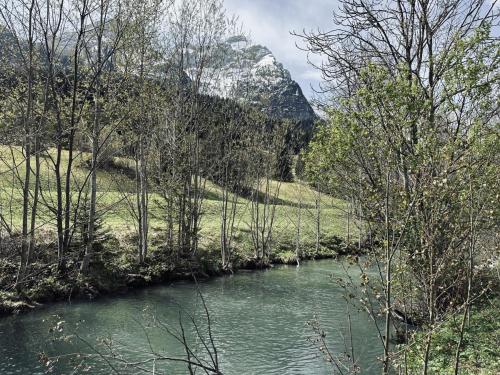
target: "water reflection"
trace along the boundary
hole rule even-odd
[[[340,352],[344,350],[344,337],[347,325],[346,307],[341,290],[330,278],[344,275],[344,269],[333,261],[306,262],[299,268],[293,266],[258,272],[241,272],[234,276],[214,279],[200,284],[214,322],[215,337],[224,374],[331,374],[331,369],[307,339],[313,334],[307,323],[316,315],[327,333],[327,342],[332,350]],[[170,355],[182,355],[182,349],[176,341],[164,331],[146,327],[152,314],[171,326],[176,327],[180,309],[191,312],[200,319],[203,314],[202,304],[192,283],[184,282],[133,292],[127,296],[101,299],[91,303],[59,304],[25,315],[10,317],[0,320],[0,374],[44,374],[45,367],[37,360],[37,353],[44,352],[50,355],[65,354],[90,350],[83,342],[75,338],[67,342],[53,341],[54,333],[48,332],[57,322],[64,321],[64,334],[75,332],[90,343],[96,343],[97,338],[109,337],[119,344],[130,359],[145,358],[141,351],[148,350],[149,344],[145,334],[147,332],[154,348]],[[364,313],[354,313],[352,319],[355,352],[364,374],[379,374],[377,358],[381,349],[374,325]],[[183,374],[188,373],[183,365],[168,363],[160,364],[156,371],[171,374]],[[68,362],[63,360],[54,369],[54,374],[66,374],[69,370]],[[109,374],[109,368],[100,366],[91,370],[91,374]],[[185,322],[190,340],[195,340],[194,330]]]

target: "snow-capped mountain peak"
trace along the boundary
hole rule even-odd
[[[311,123],[317,118],[314,111],[303,94],[301,88],[292,78],[289,71],[281,64],[266,46],[251,44],[246,36],[238,35],[227,39],[222,48],[224,58],[221,73],[210,87],[211,94],[219,96],[232,98],[240,102],[255,106],[272,117],[294,120]]]

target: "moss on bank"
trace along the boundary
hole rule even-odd
[[[157,250],[152,252],[146,263],[138,266],[132,253],[128,252],[123,248],[114,251],[109,245],[116,245],[116,241],[111,241],[99,251],[91,265],[90,272],[85,278],[79,272],[79,263],[69,262],[61,269],[55,264],[48,266],[46,262],[32,262],[21,293],[14,289],[17,265],[5,259],[0,259],[0,275],[4,275],[0,280],[0,315],[24,312],[52,302],[80,299],[91,300],[101,295],[122,294],[133,288],[145,287],[180,280],[192,280],[193,274],[200,278],[206,278],[224,275],[229,272],[221,268],[218,251],[203,249],[195,259],[181,259]],[[257,261],[246,251],[237,252],[232,272],[236,272],[240,269],[260,269],[270,267],[274,264],[289,264],[296,263],[296,253],[289,250],[294,245],[281,242],[269,260]],[[357,251],[356,247],[346,245],[340,237],[329,237],[322,240],[320,251],[316,251],[314,244],[302,244],[301,260],[334,258],[350,251]]]

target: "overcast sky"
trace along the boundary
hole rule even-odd
[[[307,63],[307,53],[296,48],[295,43],[300,41],[295,37],[290,35],[290,31],[298,31],[316,29],[326,30],[332,28],[332,12],[336,6],[336,0],[225,0],[225,4],[229,14],[237,15],[245,30],[249,32],[254,43],[264,45],[270,49],[279,61],[291,72],[292,78],[300,84],[306,96],[310,98],[313,93],[310,86],[317,86],[320,79],[319,73]]]

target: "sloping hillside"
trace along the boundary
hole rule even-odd
[[[282,182],[272,181],[273,190],[279,187],[279,195],[276,201],[275,226],[273,248],[279,252],[280,247],[289,248],[295,241],[300,206],[300,231],[301,243],[304,248],[313,247],[316,239],[316,222],[317,218],[316,199],[320,201],[321,237],[328,238],[333,236],[346,237],[347,226],[343,202],[323,194],[319,194],[306,185],[298,182]],[[135,194],[133,192],[135,187],[133,161],[123,158],[114,158],[113,162],[98,171],[98,201],[97,210],[102,221],[102,225],[111,235],[122,238],[132,237],[135,230],[131,209],[134,205]],[[21,226],[21,207],[22,201],[21,186],[16,175],[25,176],[23,157],[19,149],[2,146],[0,150],[0,194],[3,216],[15,232]],[[205,196],[201,226],[200,243],[202,249],[217,248],[220,234],[220,212],[222,191],[218,186],[210,181],[206,181]],[[55,185],[51,177],[52,162],[49,156],[54,156],[52,149],[47,156],[41,158],[42,193],[39,223],[44,231],[54,231],[53,217],[48,211],[55,193]],[[236,248],[243,255],[250,255],[252,247],[250,233],[251,212],[250,201],[242,196],[238,198],[236,222],[237,231],[236,238]],[[162,199],[156,192],[150,195],[150,203],[152,238],[161,237],[165,225],[162,216]],[[85,153],[80,153],[74,162],[76,166],[73,173],[75,186],[82,186],[89,172],[86,161],[91,157]],[[63,153],[62,170],[67,164],[67,154]],[[81,195],[85,197],[85,189]],[[77,191],[73,199],[77,199]]]

